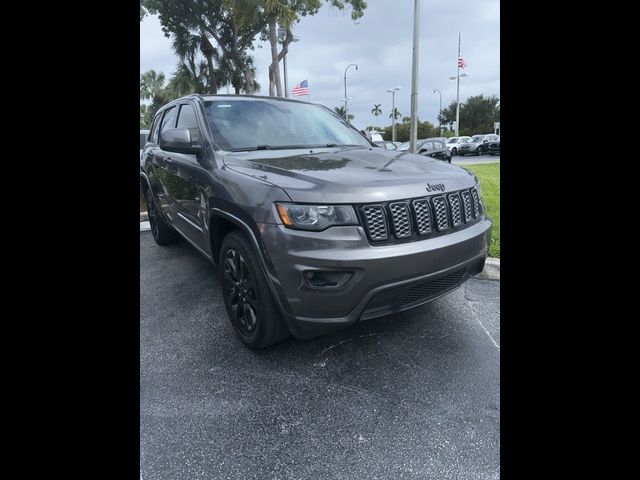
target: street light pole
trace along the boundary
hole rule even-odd
[[[391,112],[392,120],[392,141],[395,142],[396,140],[395,118],[395,91],[399,90],[402,88],[400,87],[394,87],[396,88],[388,89],[387,92],[392,92],[392,114]]]
[[[440,98],[439,103],[439,110],[438,121],[439,129],[438,127],[439,136],[442,136],[442,131],[441,122],[440,118],[442,110],[442,96],[440,91],[438,90],[440,89],[434,89],[434,93],[436,92],[438,93]]]
[[[420,0],[414,0],[413,46],[412,73],[411,113],[410,136],[410,152],[416,154],[417,126],[418,96],[418,75],[419,53]]]
[[[358,68],[357,64],[351,64],[346,67],[344,74],[344,91],[345,113],[345,119],[348,123],[349,122],[348,117],[348,105],[347,86],[347,71],[351,66],[355,66],[357,72]]]

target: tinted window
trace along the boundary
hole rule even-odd
[[[147,134],[143,133],[140,133],[140,149],[142,150],[144,147],[146,143],[147,139]]]
[[[169,129],[175,128],[176,113],[177,109],[175,107],[171,107],[170,109],[165,112],[162,122],[162,125],[160,130],[161,132],[165,131]]]
[[[424,143],[420,145],[420,149],[433,150],[434,148],[434,143],[430,141],[426,142],[424,142]]]
[[[200,132],[197,120],[195,111],[192,105],[188,104],[180,106],[180,110],[177,123],[177,128],[184,128],[189,129],[191,134],[191,138],[193,142],[200,142]]]
[[[482,141],[484,137],[482,136],[474,136],[473,138],[472,136],[471,142],[476,143],[478,143]]]
[[[158,139],[158,135],[159,127],[162,116],[162,114],[157,114],[154,118],[152,125],[150,129],[149,141],[154,142],[152,143],[157,143]]]
[[[307,103],[259,99],[243,100],[226,99],[205,101],[205,110],[216,141],[224,149],[252,149],[266,144],[273,148],[284,147],[288,148],[333,145],[353,145],[370,147],[370,143],[364,138],[360,132],[354,129],[342,119],[324,107]]]
[[[454,137],[450,139],[448,139],[450,140],[446,143],[453,144],[457,143],[458,139],[457,137]]]
[[[436,149],[442,149],[446,147],[440,142],[435,140],[434,145]]]

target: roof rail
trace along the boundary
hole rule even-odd
[[[195,97],[199,99],[204,101],[204,97],[200,94],[196,93],[191,94],[187,95],[187,97]]]

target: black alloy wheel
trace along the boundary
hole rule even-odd
[[[257,298],[255,280],[250,272],[244,257],[239,252],[230,247],[225,254],[224,269],[224,282],[223,287],[229,303],[229,307],[231,311],[231,320],[239,331],[245,336],[250,337],[256,329],[258,314],[258,302]]]

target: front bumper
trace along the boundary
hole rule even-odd
[[[476,151],[479,147],[472,148],[466,147],[464,148],[459,148],[458,150],[458,154],[462,154],[475,153]]]
[[[299,338],[307,338],[332,331],[357,322],[416,307],[441,296],[458,287],[472,275],[482,271],[488,248],[492,222],[486,218],[468,227],[442,236],[405,243],[376,246],[370,244],[362,227],[356,226],[333,227],[322,232],[308,232],[288,229],[280,225],[261,225],[263,243],[274,272],[273,288],[282,308],[285,319],[293,335]],[[319,288],[310,286],[305,280],[303,271],[351,272],[351,279],[340,288]]]

